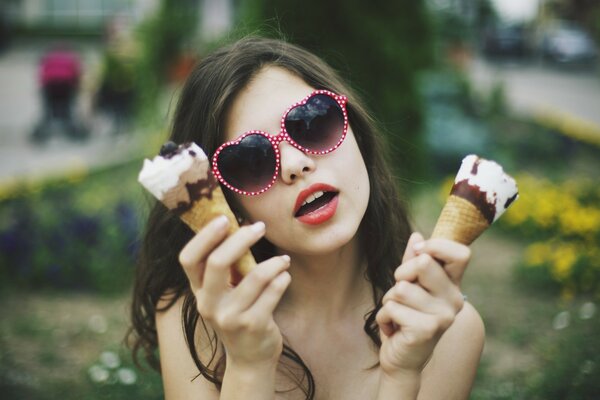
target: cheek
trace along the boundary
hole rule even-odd
[[[357,143],[351,131],[347,138],[347,145],[340,154],[341,158],[338,164],[343,166],[343,176],[349,186],[359,194],[368,199],[370,191],[370,186],[368,172],[363,158]]]
[[[260,221],[265,222],[269,226],[271,221],[281,219],[281,215],[278,214],[282,212],[280,205],[278,208],[279,201],[278,200],[275,192],[272,188],[270,191],[259,196],[250,197],[238,195],[238,201],[244,211],[245,216],[249,221],[251,223]]]

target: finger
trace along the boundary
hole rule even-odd
[[[460,284],[466,268],[471,257],[471,251],[469,247],[451,240],[438,238],[434,238],[422,242],[418,245],[416,250],[418,254],[428,254],[443,263],[444,268],[454,283]]]
[[[279,256],[271,258],[260,264],[249,273],[232,292],[231,301],[235,306],[237,312],[241,312],[246,310],[255,303],[262,294],[265,289],[276,277],[289,268],[290,262],[289,256]]]
[[[388,336],[390,332],[389,326],[394,325],[404,334],[405,339],[414,344],[420,343],[424,343],[439,336],[451,326],[455,319],[455,314],[450,312],[434,315],[419,312],[404,305],[393,302],[388,302],[380,311],[376,317],[377,322],[381,322],[380,327],[385,326],[389,327],[381,330]]]
[[[265,226],[263,222],[254,223],[256,224],[241,228],[220,244],[208,257],[206,261],[206,269],[202,288],[206,290],[206,296],[215,298],[229,288],[230,272],[230,267],[248,251],[252,245],[259,241],[265,232]]]
[[[378,312],[376,316],[376,321],[382,332],[389,337],[404,326],[408,326],[413,324],[421,318],[423,314],[406,306],[393,302],[387,302]]]
[[[405,280],[411,282],[417,282],[427,290],[435,295],[442,293],[448,285],[452,284],[449,278],[440,265],[429,255],[425,253],[417,256],[409,260],[396,269],[394,276],[397,282]]]
[[[291,282],[291,276],[288,271],[283,271],[273,279],[260,295],[256,301],[247,311],[247,316],[255,320],[264,322],[264,320],[271,317],[287,288]]]
[[[434,307],[426,309],[430,312],[439,312],[440,300],[444,301],[451,305],[454,310],[460,310],[465,303],[459,288],[444,271],[444,270],[429,254],[421,254],[402,265],[395,271],[395,278],[399,281],[417,282],[425,290],[438,300]],[[416,308],[419,307],[415,304],[411,304]]]
[[[382,300],[382,304],[386,304],[389,301],[393,301],[407,306],[422,312],[431,313],[435,313],[440,307],[440,300],[433,296],[419,285],[405,280],[396,283],[389,291],[387,291]]]
[[[179,261],[184,270],[193,290],[201,287],[203,277],[204,261],[210,252],[224,240],[227,234],[227,230],[229,223],[225,216],[221,216],[214,219],[196,234],[186,245],[179,254]]]
[[[423,237],[420,233],[416,232],[415,232],[411,234],[411,235],[406,246],[406,248],[403,256],[402,263],[416,256],[417,254],[414,248],[415,244],[419,243],[424,241]]]

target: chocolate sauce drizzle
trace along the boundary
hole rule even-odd
[[[478,167],[481,159],[477,158],[474,163],[472,167],[471,172],[472,175],[476,175],[478,171]]]
[[[506,202],[505,203],[504,208],[506,209],[515,201],[518,196],[518,192],[511,196],[513,197],[508,198]]]
[[[210,171],[208,171],[208,176],[206,179],[202,179],[194,183],[186,183],[186,189],[188,192],[190,199],[189,203],[184,202],[180,202],[175,210],[176,213],[181,214],[185,213],[187,211],[192,207],[193,203],[199,200],[204,197],[209,199],[212,199],[213,192],[219,184]]]
[[[477,207],[490,225],[494,220],[496,211],[495,202],[491,203],[487,202],[487,192],[481,191],[479,187],[468,183],[468,179],[465,179],[454,184],[451,193],[452,194],[462,198],[472,203]]]

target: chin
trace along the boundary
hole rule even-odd
[[[295,246],[287,246],[291,252],[300,254],[313,255],[322,255],[329,254],[338,250],[348,244],[357,237],[360,221],[357,223],[332,224],[331,229],[324,229],[320,232],[315,232],[301,240],[297,241]],[[287,247],[282,244],[284,248]]]

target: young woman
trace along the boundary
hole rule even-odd
[[[470,256],[468,247],[446,240],[427,240],[412,231],[394,180],[385,161],[384,150],[373,122],[358,98],[324,62],[299,47],[275,40],[247,37],[202,59],[185,84],[176,110],[170,139],[177,143],[195,141],[210,155],[222,146],[237,158],[218,157],[218,165],[228,201],[244,227],[226,238],[227,223],[219,217],[194,236],[180,220],[159,203],[151,211],[135,286],[132,312],[135,356],[142,351],[149,362],[161,371],[166,399],[468,399],[483,346],[484,333],[482,321],[472,306],[464,301],[459,286]],[[229,285],[229,267],[250,248],[259,265],[234,288]]]

